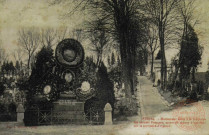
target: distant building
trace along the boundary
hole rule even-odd
[[[153,77],[154,81],[154,85],[157,86],[159,81],[160,81],[161,77],[161,60],[159,59],[155,60],[153,62],[153,67],[154,79]],[[146,66],[146,71],[148,76],[151,76],[151,67],[152,61],[150,57],[148,60],[147,68]],[[167,65],[167,79],[169,78],[172,71],[172,67],[169,65]]]

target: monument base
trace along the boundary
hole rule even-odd
[[[68,121],[68,123],[81,123],[85,122],[84,111],[84,102],[79,102],[75,100],[69,99],[61,99],[56,102],[54,102],[53,114],[55,114],[57,119],[60,121]]]

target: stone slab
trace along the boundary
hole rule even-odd
[[[58,103],[54,104],[54,110],[57,111],[84,111],[84,103],[82,102],[71,102],[67,103]]]

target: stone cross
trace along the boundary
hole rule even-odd
[[[112,108],[110,104],[108,102],[105,106],[104,110],[105,112],[105,123],[103,124],[108,125],[112,125]]]
[[[16,110],[17,114],[17,122],[18,122],[22,123],[24,119],[24,114],[25,110],[22,104],[20,103],[17,108]]]

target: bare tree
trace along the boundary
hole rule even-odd
[[[22,49],[20,48],[17,49],[13,51],[15,52],[12,53],[15,60],[15,61],[19,61],[19,62],[23,61],[23,55],[24,53]]]
[[[67,27],[60,27],[56,29],[54,28],[45,28],[41,30],[41,44],[44,46],[52,47],[57,44],[61,41],[65,39],[67,36],[67,29],[68,31]]]
[[[27,54],[28,56],[27,67],[30,72],[31,66],[31,59],[34,54],[40,43],[40,35],[38,30],[36,29],[38,28],[23,28],[18,31],[18,37],[19,35],[18,42],[19,44],[22,48]]]
[[[94,32],[90,32],[89,36],[88,36],[92,44],[92,48],[91,50],[95,52],[96,52],[97,56],[97,61],[96,63],[97,67],[100,66],[100,65],[102,61],[102,59],[103,53],[110,40],[110,38],[105,31],[92,31]]]
[[[46,46],[51,47],[55,44],[55,40],[57,35],[57,31],[53,28],[45,28],[47,29],[42,29],[41,32],[41,36],[40,40],[41,38],[41,43],[42,45],[48,47]]]
[[[181,31],[182,31],[182,36],[183,36],[187,33],[188,25],[191,25],[193,28],[197,23],[198,25],[199,20],[196,18],[194,18],[194,12],[195,8],[194,4],[196,0],[192,0],[188,1],[184,0],[181,0],[181,1],[177,9],[179,13],[181,18],[180,19],[182,20],[180,20],[182,23],[183,27]]]
[[[2,73],[4,79],[5,75],[4,77],[5,72],[5,66],[7,61],[8,63],[8,56],[5,51],[5,50],[2,46],[2,41],[0,38],[0,61],[1,71],[1,75]],[[3,81],[1,79],[0,77],[0,81]]]
[[[140,26],[139,24],[143,22],[144,21],[140,21],[141,17],[138,9],[140,9],[140,2],[135,0],[118,0],[120,1],[112,0],[99,0],[97,1],[91,0],[89,1],[84,1],[78,4],[82,5],[87,9],[88,9],[90,14],[92,14],[93,21],[97,24],[102,23],[104,24],[103,29],[108,32],[112,34],[112,37],[118,42],[121,59],[122,75],[122,79],[125,85],[125,91],[126,97],[130,98],[133,93],[134,95],[134,83],[133,85],[134,79],[134,73],[135,67],[134,60],[136,52],[136,46],[138,43],[138,35],[140,31],[137,30]],[[99,25],[95,25],[96,27]]]
[[[194,18],[194,10],[195,8],[194,4],[196,0],[189,0],[191,1],[182,0],[179,5],[178,8],[179,13],[180,13],[182,25],[183,26],[181,32],[182,32],[181,39],[179,54],[179,56],[178,60],[176,64],[176,68],[173,80],[175,85],[176,81],[176,79],[178,74],[179,68],[181,72],[180,72],[181,74],[179,78],[180,78],[180,81],[182,81],[183,75],[184,74],[182,70],[184,67],[185,62],[184,61],[185,49],[184,49],[189,40],[189,36],[193,31],[194,26],[198,23],[198,19]],[[195,58],[197,57],[193,57],[194,59],[194,64],[195,62]],[[193,33],[193,35],[196,35],[196,33]],[[191,47],[193,43],[190,43]],[[197,45],[198,47],[198,43],[196,43]],[[195,55],[198,56],[198,55],[199,54]],[[200,53],[201,55],[201,50]],[[194,66],[193,68],[195,68]],[[193,73],[194,75],[194,72]]]
[[[72,29],[74,30],[70,31],[69,35],[71,35],[69,36],[75,39],[80,42],[82,42],[83,41],[85,37],[84,36],[84,31],[81,29]]]
[[[153,77],[153,70],[154,66],[153,68],[154,57],[155,51],[159,48],[158,41],[158,29],[154,26],[156,25],[151,25],[149,26],[148,35],[148,45],[151,57],[151,71],[150,69],[151,73],[151,77]]]
[[[97,24],[102,22],[104,25],[104,29],[109,33],[111,33],[111,35],[119,45],[119,49],[121,58],[122,79],[125,85],[125,91],[126,97],[130,98],[133,93],[134,95],[134,86],[133,82],[134,82],[135,65],[134,60],[135,62],[136,50],[136,45],[140,45],[139,44],[138,38],[141,33],[140,28],[144,26],[139,24],[145,24],[145,21],[142,21],[143,16],[142,16],[140,11],[139,10],[141,7],[140,2],[142,1],[136,0],[76,0],[78,1],[74,1],[75,6],[76,7],[71,10],[73,12],[67,12],[70,14],[74,13],[78,10],[88,10],[88,12],[91,16],[91,21],[96,23]],[[67,1],[64,1],[65,5]],[[59,2],[59,4],[62,3],[62,2]],[[55,2],[52,4],[56,4]],[[99,25],[95,25],[96,27]],[[71,2],[67,2],[70,3],[71,5]]]
[[[5,51],[5,50],[1,45],[0,47],[0,67],[3,63],[3,62],[7,61],[8,57],[8,56]]]
[[[67,27],[59,27],[61,28],[57,28],[56,32],[57,34],[56,35],[57,43],[58,43],[63,40],[67,37],[67,31],[68,31]]]
[[[179,72],[180,64],[182,60],[183,51],[182,53],[183,44],[181,43],[180,42],[182,42],[182,38],[184,40],[186,35],[187,35],[189,31],[188,32],[188,27],[190,24],[193,28],[197,23],[198,25],[198,19],[193,17],[195,7],[194,4],[196,0],[192,0],[188,1],[184,0],[181,0],[179,3],[178,7],[176,8],[177,12],[179,15],[179,24],[180,26],[178,30],[179,32],[178,31],[179,40],[180,47],[178,47],[179,51],[178,55],[176,55],[175,60],[174,58],[173,63],[175,67],[175,71],[172,80],[174,88],[176,85],[177,77]]]
[[[165,48],[166,42],[168,45],[168,37],[169,39],[171,34],[176,30],[172,29],[175,24],[175,20],[178,20],[175,10],[176,8],[179,4],[180,0],[146,0],[145,3],[145,10],[148,14],[152,20],[154,24],[158,27],[158,35],[160,44],[161,56],[161,88],[164,90],[166,86],[167,76],[167,67],[165,53]]]

